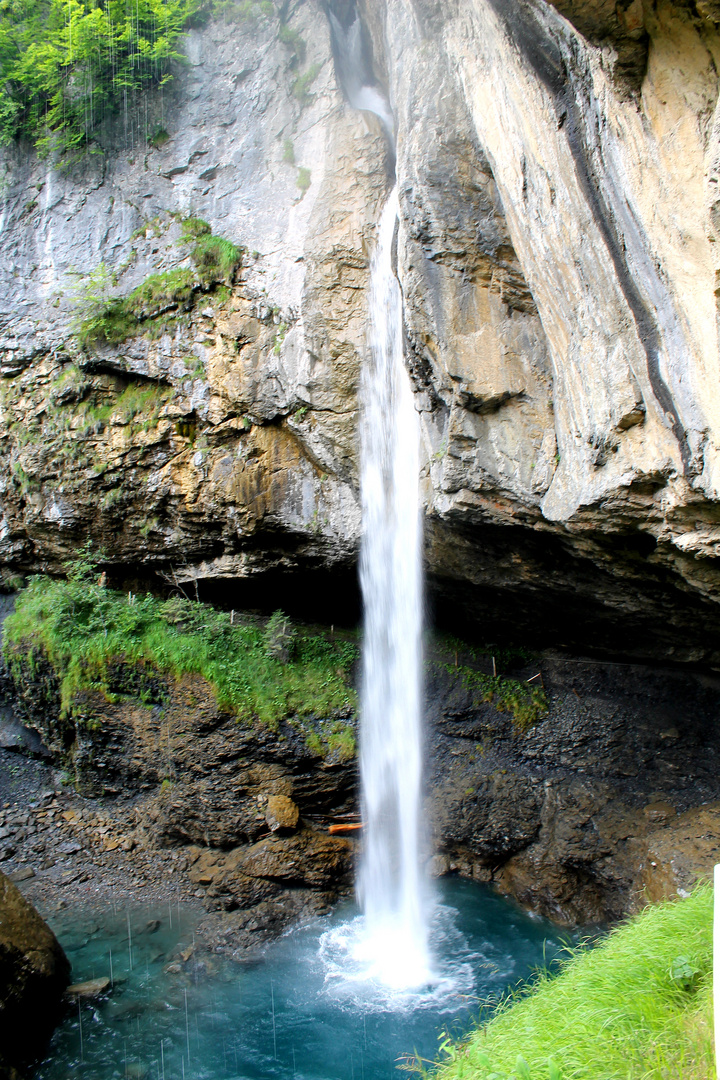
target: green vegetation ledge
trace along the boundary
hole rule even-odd
[[[595,948],[576,950],[561,966],[560,974],[542,973],[526,992],[508,997],[491,1018],[460,1044],[442,1043],[444,1061],[433,1073],[434,1080],[713,1080],[715,1074],[712,1015],[712,945],[713,893],[710,885],[701,885],[685,900],[676,900],[649,907],[613,931]],[[403,1067],[426,1074],[422,1062],[410,1062]]]
[[[358,650],[354,642],[295,626],[279,611],[267,620],[217,610],[179,595],[168,599],[110,590],[88,551],[69,566],[66,580],[35,576],[18,595],[14,612],[5,620],[3,656],[21,702],[29,692],[36,705],[42,697],[59,722],[72,720],[84,691],[97,691],[110,702],[129,696],[147,704],[163,704],[163,682],[192,673],[207,681],[220,709],[234,716],[239,724],[277,731],[283,721],[295,729],[313,755],[346,762],[355,756],[354,719],[357,703],[352,678]]]

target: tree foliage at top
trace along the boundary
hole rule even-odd
[[[204,12],[204,0],[0,0],[0,145],[22,135],[32,140],[42,154],[56,149],[62,153],[77,151],[89,142],[93,129],[107,114],[126,108],[138,93],[164,84],[171,76],[171,64],[182,59],[178,47],[184,31]]]
[[[107,116],[124,112],[126,126],[149,139],[147,109],[144,124],[140,118],[148,91],[164,86],[172,77],[172,64],[184,61],[180,46],[185,32],[213,17],[253,28],[262,20],[278,19],[280,40],[294,54],[293,63],[303,63],[306,42],[285,23],[304,0],[225,0],[0,0],[0,147],[22,136],[32,141],[43,157],[52,152],[70,156],[86,148],[97,125]],[[303,92],[318,73],[314,66],[310,75],[296,78],[296,97],[301,81]],[[167,133],[160,128],[154,138],[167,139]]]

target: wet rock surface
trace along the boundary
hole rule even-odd
[[[5,806],[0,811],[0,859],[29,895],[50,903],[60,888],[62,905],[90,900],[121,904],[130,900],[196,900],[212,911],[243,909],[244,946],[234,942],[234,951],[256,947],[283,927],[285,917],[299,919],[322,911],[351,887],[355,847],[351,841],[326,835],[326,823],[354,806],[356,763],[319,757],[308,749],[306,733],[286,723],[277,731],[245,724],[219,709],[211,687],[198,676],[153,681],[148,672],[133,689],[141,685],[147,702],[152,684],[163,705],[143,703],[126,696],[112,702],[92,691],[78,695],[71,716],[60,722],[59,688],[49,668],[39,665],[33,679],[23,682],[17,708],[40,729],[57,767],[6,751],[0,765]],[[203,925],[208,942],[215,941],[212,917]]]
[[[434,719],[431,731],[428,809],[440,858],[433,863],[436,871],[454,870],[497,885],[547,916],[570,923],[615,920],[650,899],[686,893],[698,878],[710,874],[720,846],[718,815],[720,804],[720,722],[717,678],[699,674],[546,655],[522,675],[542,679],[549,701],[549,713],[527,731],[518,730],[511,717],[473,699],[460,685],[448,692],[446,671],[431,675],[428,704]]]
[[[403,292],[406,356],[422,428],[422,484],[429,591],[438,623],[463,632],[561,650],[514,674],[545,686],[549,712],[526,731],[429,658],[428,786],[434,873],[455,872],[492,882],[534,908],[564,922],[616,919],[651,898],[684,892],[717,861],[720,826],[718,683],[714,675],[624,661],[720,665],[719,491],[720,415],[717,316],[720,39],[714,5],[557,3],[493,0],[361,0],[376,70],[395,108],[401,213],[397,266]],[[392,181],[387,142],[375,118],[353,112],[342,98],[321,5],[300,4],[288,23],[308,44],[301,67],[266,20],[253,33],[212,23],[188,36],[189,65],[165,96],[168,142],[161,148],[128,146],[111,125],[98,134],[100,152],[64,171],[15,147],[3,149],[0,334],[0,556],[5,585],[19,572],[57,569],[90,536],[104,552],[113,581],[187,588],[229,606],[330,605],[349,623],[355,618],[358,535],[357,390],[366,348],[368,270],[378,213]],[[94,899],[194,899],[208,907],[202,940],[245,959],[288,922],[325,910],[349,885],[357,843],[327,836],[327,823],[352,813],[357,801],[355,764],[314,758],[297,726],[243,727],[222,712],[202,681],[144,679],[142,702],[118,671],[118,700],[83,694],[71,722],[61,717],[53,675],[42,671],[19,690],[21,716],[0,712],[0,864],[29,898],[55,905]],[[236,279],[201,295],[179,320],[116,344],[80,348],[72,330],[76,277],[107,263],[123,296],[152,274],[190,265],[179,218],[192,210],[245,251]],[[312,70],[312,92],[301,102],[293,87]]]
[[[0,1076],[13,1080],[39,1057],[60,1014],[60,999],[69,981],[70,964],[51,930],[11,880],[0,871]]]
[[[147,902],[165,906],[180,902],[206,906],[208,913],[198,932],[197,950],[192,950],[192,963],[205,963],[203,952],[219,948],[232,952],[236,959],[249,960],[266,941],[282,931],[289,921],[300,921],[329,910],[331,904],[351,887],[355,845],[318,830],[319,821],[302,824],[299,833],[277,837],[264,826],[265,837],[257,843],[217,848],[169,841],[155,828],[158,816],[157,797],[90,798],[77,795],[64,771],[0,750],[0,830],[5,833],[6,846],[0,853],[0,867],[26,897],[48,914],[106,904],[115,908]],[[189,956],[176,962],[189,963]]]
[[[138,898],[157,900],[190,896],[189,887],[183,889],[183,879],[178,871],[182,861],[176,852],[143,850],[132,837],[134,817],[111,803],[81,798],[74,790],[65,771],[0,750],[0,828],[5,834],[0,867],[11,880],[20,879],[23,894],[47,911],[99,900],[120,903]]]

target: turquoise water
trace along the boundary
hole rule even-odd
[[[384,1080],[395,1075],[401,1055],[416,1052],[426,1058],[435,1058],[441,1030],[461,1034],[478,1013],[481,1001],[511,986],[557,954],[562,943],[557,927],[529,915],[483,886],[453,878],[440,882],[430,938],[435,961],[433,983],[420,991],[388,991],[368,980],[352,953],[363,923],[354,905],[347,902],[330,916],[290,932],[269,946],[260,961],[243,965],[215,954],[197,953],[200,961],[181,973],[164,970],[190,945],[201,912],[189,907],[86,910],[65,926],[58,918],[50,920],[72,963],[74,982],[110,975],[111,958],[114,989],[105,1000],[72,1007],[53,1038],[46,1062],[36,1071],[34,1080],[109,1080],[113,1078],[140,1080],[265,1080]]]

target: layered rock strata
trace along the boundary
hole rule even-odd
[[[636,20],[648,58],[640,89],[629,93],[611,34],[592,45],[549,4],[497,2],[407,3],[388,3],[387,42],[376,35],[375,50],[383,59],[398,124],[398,169],[404,214],[398,251],[410,354],[429,450],[427,494],[431,559],[456,596],[472,581],[469,604],[486,601],[498,578],[521,624],[550,592],[543,614],[561,641],[582,633],[588,641],[610,643],[613,631],[646,626],[655,648],[664,631],[649,624],[662,613],[686,634],[683,656],[715,639],[717,465],[715,239],[712,217],[717,34],[712,21],[666,4],[616,16]],[[593,19],[582,5],[574,5],[578,27]],[[705,634],[692,631],[702,608]]]
[[[307,733],[289,720],[277,730],[244,724],[218,707],[212,688],[200,676],[131,678],[131,673],[119,671],[113,686],[124,689],[114,702],[98,691],[77,694],[70,715],[62,717],[57,681],[49,669],[36,661],[36,674],[25,678],[17,706],[43,737],[58,765],[68,770],[80,795],[107,808],[111,815],[101,832],[102,847],[110,851],[126,850],[130,862],[141,860],[145,852],[173,852],[192,889],[212,907],[233,913],[234,949],[241,953],[283,928],[286,922],[323,911],[353,883],[354,846],[347,839],[327,834],[325,823],[354,809],[357,766],[336,753],[323,756],[308,747]],[[91,840],[76,807],[69,809],[64,819],[77,834],[76,842],[84,849]]]
[[[683,895],[711,871],[720,851],[720,741],[717,724],[718,679],[705,675],[550,655],[515,661],[502,693],[491,675],[501,657],[475,657],[458,644],[436,644],[427,655],[427,820],[431,872],[458,873],[501,888],[534,910],[566,924],[613,921],[658,897]],[[110,701],[97,692],[77,695],[69,718],[61,721],[58,688],[35,658],[35,677],[24,679],[20,706],[83,794],[67,804],[41,803],[37,829],[62,827],[72,835],[62,848],[77,853],[78,871],[60,864],[46,834],[22,826],[0,841],[0,860],[16,870],[35,870],[34,888],[63,885],[63,874],[93,874],[88,862],[107,855],[113,867],[125,857],[140,887],[198,897],[215,913],[206,934],[242,958],[291,921],[321,912],[352,887],[359,840],[328,833],[329,824],[359,820],[356,762],[318,756],[309,748],[307,734],[290,720],[275,730],[241,723],[218,708],[211,687],[197,676],[158,680],[155,689],[163,704],[149,702],[149,678]],[[543,687],[547,708],[520,709],[523,686]]]
[[[184,577],[240,579],[267,568],[324,565],[353,559],[359,520],[354,481],[355,401],[367,261],[377,203],[384,187],[384,141],[343,104],[334,83],[324,16],[303,8],[292,28],[307,41],[306,69],[278,38],[276,20],[228,29],[219,23],[187,39],[190,70],[177,74],[174,96],[163,105],[170,140],[159,150],[146,143],[124,147],[119,132],[109,128],[97,134],[104,149],[69,171],[37,160],[22,147],[6,156],[5,229],[0,265],[3,288],[3,409],[2,559],[16,566],[53,566],[89,534],[105,549],[110,565],[158,567]],[[189,312],[170,302],[170,325],[149,315],[146,332],[112,348],[99,341],[81,351],[73,334],[85,315],[83,283],[104,267],[114,276],[108,299],[126,295],[152,275],[191,265],[180,222],[190,214],[208,219],[217,234],[242,246],[244,266],[236,287],[197,292]],[[297,97],[297,79],[312,74],[312,94]]]

